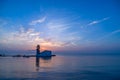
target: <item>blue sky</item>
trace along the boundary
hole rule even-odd
[[[106,52],[115,52],[119,53],[120,51],[120,15],[119,17],[120,11],[120,1],[118,0],[0,0],[0,49],[1,51],[6,50],[33,50],[37,44],[41,44],[42,50],[49,49],[55,51],[69,51],[88,52]]]

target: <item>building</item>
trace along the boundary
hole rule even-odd
[[[52,55],[52,51],[48,50],[46,50],[42,52],[40,52],[40,45],[37,45],[36,49],[37,47],[36,52],[36,57],[50,57],[55,55]]]

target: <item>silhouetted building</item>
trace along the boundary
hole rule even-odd
[[[42,57],[47,57],[45,56],[49,57],[52,56],[52,52],[50,50],[46,50],[44,51],[37,55],[39,56],[37,57],[41,56]]]
[[[40,45],[37,45],[36,48],[36,55],[40,54]]]
[[[40,45],[37,45],[36,49],[37,47],[36,52],[36,57],[51,57],[52,55],[52,51],[48,50],[46,50],[42,52],[40,52]]]

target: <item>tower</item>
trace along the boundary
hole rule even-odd
[[[40,54],[40,45],[37,45],[36,48],[36,53],[37,55]]]

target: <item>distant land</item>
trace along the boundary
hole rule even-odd
[[[97,52],[96,54],[95,52],[93,53],[77,52],[70,52],[66,51],[62,52],[63,51],[58,52],[54,52],[53,50],[53,54],[59,55],[70,56],[83,56],[96,55],[112,55],[117,56],[115,55],[120,55],[120,53],[116,52],[112,52],[110,53],[111,52],[108,53],[104,52],[106,53]],[[35,57],[36,55],[36,54],[35,50],[31,50],[31,52],[29,49],[28,51],[24,51],[16,52],[18,51],[14,52],[3,52],[5,53],[0,52],[0,57]]]

